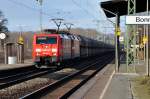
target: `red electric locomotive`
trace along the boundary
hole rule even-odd
[[[47,68],[50,64],[51,67],[53,65],[58,66],[62,63],[66,61],[71,60],[77,58],[82,58],[91,57],[97,55],[101,55],[102,53],[113,52],[114,52],[114,46],[110,45],[111,44],[106,44],[106,43],[95,40],[82,36],[77,36],[70,34],[61,31],[60,33],[56,33],[56,31],[54,31],[50,33],[35,34],[34,36],[33,43],[33,60],[35,63],[36,67],[46,66]]]
[[[66,60],[73,59],[79,57],[80,57],[80,45],[78,37],[73,35],[61,34],[47,34],[43,33],[41,34],[35,34],[33,40],[33,60],[35,63],[36,67],[46,66],[47,67],[49,65],[55,65],[59,66],[60,64]]]

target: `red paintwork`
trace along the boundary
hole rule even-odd
[[[60,50],[59,50],[61,45],[60,44],[60,38],[58,34],[46,34],[42,33],[44,34],[35,34],[33,38],[33,53],[32,51],[33,61],[34,61],[36,57],[41,57],[48,56],[46,57],[56,56],[57,57],[57,61],[58,61],[60,54]],[[41,37],[44,36],[49,37],[47,36],[52,37],[57,37],[57,44],[36,44],[36,37]],[[58,50],[56,52],[52,52],[52,49]],[[37,49],[41,51],[36,51]]]

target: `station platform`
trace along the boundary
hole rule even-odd
[[[24,63],[20,64],[2,64],[1,62],[0,67],[0,71],[7,70],[9,70],[19,68],[28,67],[33,65],[32,59],[27,59],[29,60],[25,60]]]
[[[94,77],[90,80],[84,85],[79,89],[72,95],[68,98],[71,99],[102,99],[104,98],[100,98],[102,92],[103,94],[104,92],[103,93],[104,87],[106,91],[105,85],[106,87],[106,84],[111,76],[114,75],[115,71],[114,73],[114,69],[115,65],[114,64],[110,64],[108,65],[104,68]],[[114,98],[109,98],[112,99]]]
[[[140,63],[142,64],[137,65],[137,69],[136,70],[140,73],[135,72],[131,73],[126,73],[126,64],[121,64],[120,67],[120,71],[118,72],[115,71],[115,64],[113,63],[111,64],[109,64],[94,77],[90,80],[73,94],[73,95],[70,96],[69,99],[134,99],[134,94],[132,86],[132,79],[136,77],[144,74],[144,70],[141,70],[141,66],[143,69],[144,64]],[[138,71],[139,70],[141,71]]]

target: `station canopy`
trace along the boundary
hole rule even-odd
[[[100,5],[102,9],[105,9],[117,14],[120,16],[127,15],[128,13],[128,0],[113,0],[109,1],[101,2]],[[136,13],[145,12],[147,9],[147,0],[136,0]],[[104,10],[105,13],[108,18],[111,18],[116,16]],[[150,9],[150,0],[149,1],[149,11]]]

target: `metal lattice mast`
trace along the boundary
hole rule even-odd
[[[147,37],[146,50],[146,68],[147,76],[150,76],[149,63],[149,25],[147,25],[146,32]],[[147,10],[147,15],[149,15],[149,0],[147,0],[147,8],[146,6]]]
[[[127,25],[127,31],[126,35],[127,43],[127,53],[126,57],[127,61],[126,59],[127,69],[128,72],[128,68],[129,64],[135,64],[135,61],[134,61],[136,57],[136,50],[135,46],[136,42],[136,26],[134,25],[135,26],[131,25]],[[135,14],[136,12],[136,0],[128,0],[128,15]],[[134,68],[135,70],[135,65]],[[132,48],[131,46],[132,44]]]

